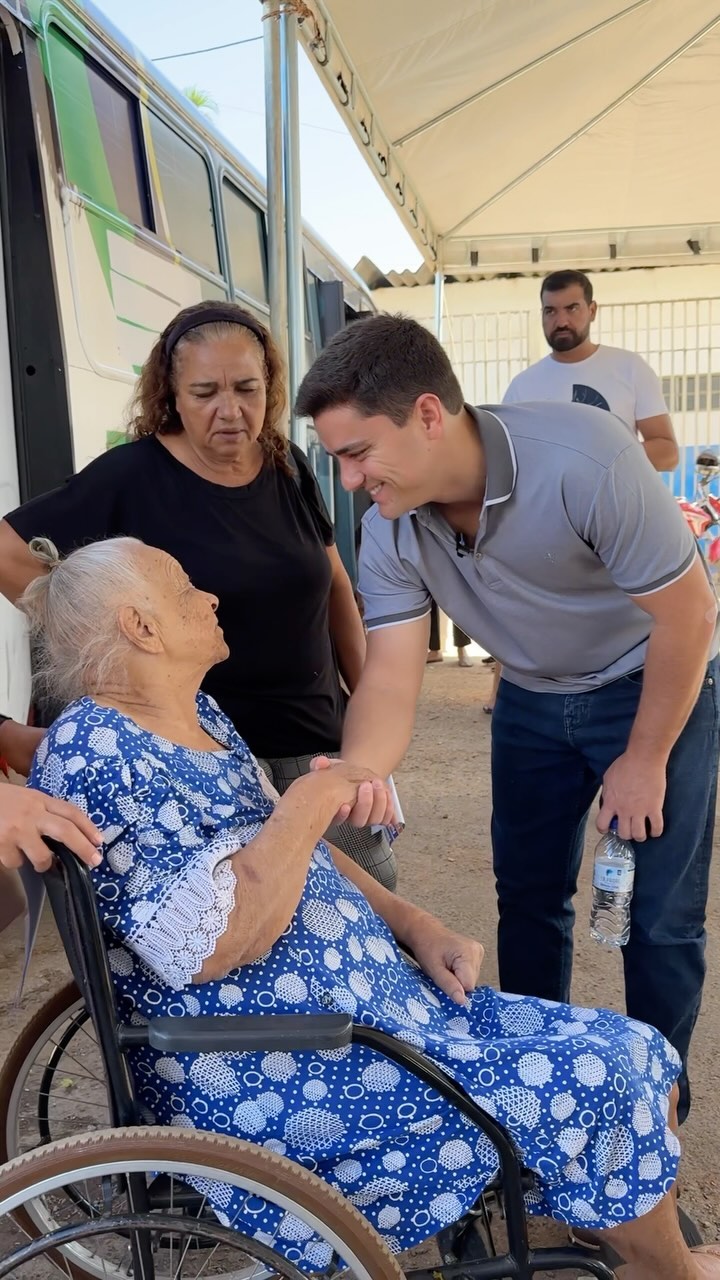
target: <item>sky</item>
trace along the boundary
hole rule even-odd
[[[187,0],[94,0],[103,14],[150,59],[164,59],[168,56],[237,40],[253,41],[231,48],[159,61],[157,66],[180,90],[192,85],[208,93],[218,106],[211,116],[213,123],[262,175],[265,171],[263,22],[260,0],[204,0],[200,5]],[[301,45],[299,51],[300,144],[303,217],[351,267],[366,255],[382,269],[415,269],[423,259],[360,152]]]

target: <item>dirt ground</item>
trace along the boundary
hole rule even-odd
[[[447,656],[444,663],[428,666],[414,742],[397,779],[408,828],[397,846],[400,862],[400,891],[459,929],[480,938],[487,948],[485,979],[492,984],[497,980],[494,937],[496,915],[490,851],[490,720],[480,708],[490,689],[490,671],[475,657],[471,668],[461,669]],[[702,1015],[695,1035],[691,1065],[694,1106],[683,1132],[685,1154],[681,1177],[682,1205],[700,1226],[707,1241],[720,1240],[719,1104],[720,1006],[720,867],[716,861],[710,897],[708,962],[709,972]],[[64,979],[66,968],[52,924],[44,923],[21,1007],[14,1003],[22,951],[22,929],[18,922],[0,937],[0,1056],[6,1053],[23,1022]],[[586,855],[579,898],[573,999],[581,1004],[623,1008],[620,958],[597,947],[588,937],[590,859]],[[539,1227],[543,1242],[559,1238]],[[592,830],[587,844],[595,843]]]

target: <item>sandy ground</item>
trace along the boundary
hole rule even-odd
[[[406,761],[397,778],[408,824],[398,848],[401,866],[400,891],[456,927],[481,939],[487,948],[486,981],[493,983],[497,977],[494,955],[495,906],[490,847],[490,786],[489,777],[490,719],[480,709],[491,685],[488,669],[475,657],[472,668],[460,669],[450,657],[442,664],[428,666],[415,738]],[[683,1205],[701,1227],[706,1240],[720,1240],[719,1108],[720,1006],[720,868],[716,862],[710,898],[708,963],[709,973],[702,1016],[695,1035],[691,1067],[694,1095],[693,1111],[684,1131],[685,1155],[681,1180]],[[19,922],[0,937],[0,1054],[4,1055],[25,1019],[62,982],[66,966],[51,923],[45,921],[21,1008],[14,1003],[22,947]],[[597,948],[588,937],[590,859],[586,856],[578,905],[577,943],[573,997],[577,1003],[622,1008],[620,959]],[[559,1237],[536,1225],[544,1242]]]

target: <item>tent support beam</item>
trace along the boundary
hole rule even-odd
[[[435,306],[434,319],[435,335],[441,344],[443,340],[444,287],[445,283],[444,273],[441,267],[435,272],[434,283],[434,294]]]
[[[538,240],[548,237],[556,239],[563,236],[574,238],[585,236],[601,237],[624,236],[649,232],[687,232],[693,229],[710,229],[720,227],[720,220],[711,221],[703,220],[693,223],[689,222],[628,225],[580,227],[571,227],[554,230],[547,229],[533,232]],[[494,243],[501,239],[505,241],[521,240],[526,241],[531,233],[524,231],[496,233],[458,237],[458,242],[470,242],[481,250],[484,242]]]
[[[464,217],[444,234],[445,241],[455,236],[457,232],[547,165],[551,161],[585,135],[665,70],[720,24],[719,14],[653,68],[621,95],[515,178]]]
[[[264,24],[268,234],[269,296],[272,334],[288,362],[288,389],[291,409],[290,432],[293,441],[306,448],[306,427],[293,414],[292,409],[305,366],[305,288],[303,263],[299,150],[298,63],[297,44],[297,12],[292,0],[262,0]]]
[[[564,52],[649,3],[652,0],[636,0],[629,7],[607,18],[536,58],[415,128],[394,141],[392,145],[399,148],[443,122],[501,89]]]
[[[334,102],[339,105],[349,124],[350,130],[376,179],[380,184],[430,268],[435,269],[437,234],[416,190],[380,126],[358,72],[331,20],[323,0],[311,0],[313,20],[300,22],[300,35],[320,77]]]

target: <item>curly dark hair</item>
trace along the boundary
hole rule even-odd
[[[231,326],[240,326],[262,354],[267,398],[265,418],[258,441],[268,462],[289,472],[288,456],[289,442],[280,426],[287,399],[284,360],[269,331],[249,312],[234,303],[205,301],[184,309],[174,316],[154,345],[142,368],[130,407],[130,426],[135,440],[149,435],[176,433],[183,429],[175,401],[175,377],[178,357],[186,345],[226,337],[232,332]],[[168,336],[181,320],[200,317],[211,311],[213,319],[205,323],[200,322],[179,339],[168,355],[165,348]],[[254,331],[259,328],[262,334],[260,339]]]

